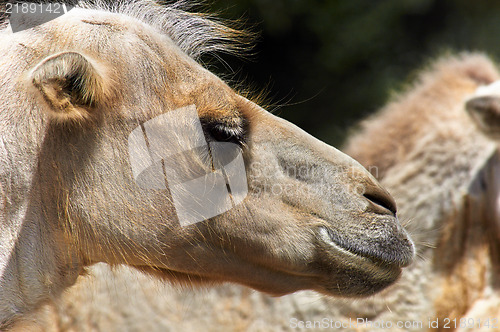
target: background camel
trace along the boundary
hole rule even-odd
[[[157,283],[150,278],[127,268],[111,269],[103,264],[92,268],[93,275],[82,279],[57,305],[45,308],[43,315],[51,328],[64,330],[193,331],[201,330],[214,331],[295,331],[299,321],[341,322],[347,331],[378,330],[367,325],[349,326],[349,319],[392,323],[392,330],[426,330],[430,321],[440,327],[455,327],[452,319],[457,318],[457,328],[464,330],[479,330],[478,317],[484,330],[499,325],[498,262],[498,187],[499,158],[495,130],[498,125],[498,88],[476,89],[489,85],[500,78],[494,62],[482,55],[466,54],[440,59],[421,72],[417,80],[376,115],[366,121],[348,142],[346,150],[373,172],[398,200],[400,212],[418,243],[418,260],[404,272],[400,281],[378,295],[362,300],[334,300],[309,292],[301,292],[279,298],[273,298],[236,286],[224,286],[204,291],[178,290]]]
[[[392,284],[414,257],[414,246],[397,219],[394,200],[361,165],[341,152],[317,140],[291,124],[274,116],[235,92],[194,60],[201,53],[232,49],[236,32],[202,16],[181,11],[179,4],[161,6],[151,1],[110,2],[108,6],[98,1],[94,4],[82,2],[79,7],[51,21],[14,33],[5,14],[0,24],[0,92],[2,96],[0,118],[0,330],[14,326],[26,331],[30,313],[56,298],[92,265],[103,262],[113,265],[125,264],[159,278],[181,284],[211,284],[227,281],[242,284],[273,295],[282,295],[307,288],[330,295],[350,297],[370,295]],[[178,205],[178,197],[193,205],[205,205],[220,213],[214,217],[197,223],[182,224],[180,207],[198,218],[207,219],[198,209]],[[142,187],[134,164],[142,161],[148,164],[149,180],[161,177],[163,188]],[[247,177],[248,192],[243,201],[228,211],[221,211],[218,201],[237,203],[241,198],[232,185],[242,177]],[[173,190],[185,179],[203,181],[197,195],[189,195],[188,186],[179,192]],[[238,158],[244,160],[245,173],[238,179],[224,167]],[[174,159],[157,155],[163,141],[179,149]],[[41,18],[18,9],[18,22]],[[143,160],[132,154],[130,146],[139,146]],[[168,119],[168,126],[152,126],[151,121]],[[235,158],[219,148],[228,143]],[[217,189],[226,195],[210,194]]]

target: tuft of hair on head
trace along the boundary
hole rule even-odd
[[[73,122],[83,122],[92,119],[96,114],[98,109],[109,103],[113,95],[112,85],[110,81],[109,75],[105,75],[104,69],[95,62],[82,54],[75,52],[65,52],[53,55],[41,61],[31,72],[31,82],[46,104],[44,108],[48,114],[51,120],[64,123]]]
[[[219,52],[237,56],[248,55],[253,45],[256,35],[248,30],[242,28],[245,24],[240,20],[227,20],[219,18],[218,15],[209,14],[197,11],[204,9],[203,1],[181,0],[119,0],[115,1],[105,0],[65,0],[69,1],[76,1],[78,6],[82,8],[101,10],[126,15],[148,24],[169,36],[177,45],[180,49],[194,59],[199,60],[204,55],[210,55],[218,58]]]

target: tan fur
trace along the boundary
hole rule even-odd
[[[381,178],[385,176],[392,166],[405,162],[427,132],[436,130],[438,135],[442,135],[444,139],[454,139],[449,135],[460,135],[459,132],[444,131],[439,128],[447,129],[442,122],[458,120],[466,117],[461,112],[451,112],[469,94],[473,93],[478,85],[488,84],[494,81],[497,77],[496,69],[488,60],[478,55],[474,55],[463,60],[452,58],[445,58],[433,64],[431,69],[421,75],[413,88],[405,95],[396,97],[394,101],[363,124],[362,135],[353,135],[345,149],[364,165],[376,166]],[[367,137],[376,138],[376,149],[373,144]]]
[[[427,244],[437,248],[432,251],[421,249],[421,255],[431,263],[435,275],[433,293],[429,298],[435,298],[427,303],[430,317],[439,318],[442,325],[445,318],[460,319],[485,292],[497,261],[495,243],[490,241],[490,234],[496,232],[495,223],[495,200],[498,191],[480,192],[472,184],[480,178],[490,189],[495,185],[494,175],[484,176],[499,161],[493,156],[490,162],[487,154],[480,160],[475,152],[469,153],[466,149],[494,152],[465,112],[465,102],[479,86],[492,83],[499,78],[499,74],[490,60],[480,55],[464,55],[456,58],[447,57],[435,63],[429,71],[420,76],[420,80],[412,91],[396,100],[366,124],[362,134],[356,136],[349,142],[347,151],[365,165],[376,165],[384,183],[397,195],[407,195],[406,201],[411,205],[411,201],[420,198],[404,187],[410,184],[412,178],[424,178],[425,168],[432,168],[432,162],[437,164],[428,175],[428,180],[434,181],[434,185],[450,191],[449,197],[457,197],[449,203],[438,199],[433,204],[442,206],[441,218],[429,225],[420,225],[417,216],[410,214],[405,217],[412,219],[410,228],[414,227],[416,233],[421,232]],[[455,162],[449,153],[457,154],[456,159],[461,160],[469,159],[470,174],[476,178],[462,180],[471,187],[462,189],[477,191],[472,193],[460,192],[460,187],[446,185],[446,179],[440,177],[439,167],[447,167],[443,162],[448,159],[450,171],[466,165]],[[394,170],[407,163],[416,162],[419,158],[429,165],[414,170],[396,178],[398,182],[393,182]],[[421,187],[422,195],[433,195]],[[437,146],[449,147],[449,152]],[[435,149],[435,152],[426,152],[425,149]],[[421,215],[421,211],[413,210],[415,214]],[[428,205],[420,203],[422,209]]]

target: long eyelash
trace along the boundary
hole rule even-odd
[[[223,123],[210,121],[205,121],[202,119],[201,121],[203,126],[206,138],[210,140],[215,140],[228,142],[232,142],[241,146],[245,145],[246,141],[245,136],[245,129],[240,126],[228,125]]]
[[[221,124],[218,124],[214,126],[213,129],[223,132],[229,136],[236,137],[234,138],[239,138],[243,136],[243,129],[240,127],[228,127]]]

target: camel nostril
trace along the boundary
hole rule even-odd
[[[386,195],[382,193],[364,193],[363,196],[373,204],[379,207],[389,211],[393,214],[395,215],[397,211],[396,205],[394,201],[391,196]]]

